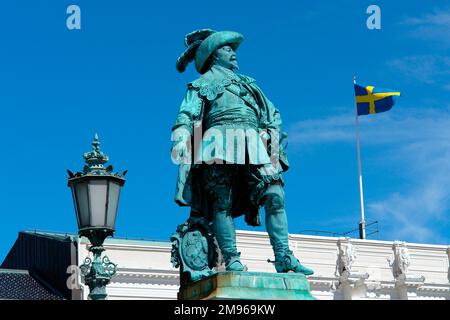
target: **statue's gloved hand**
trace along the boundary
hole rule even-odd
[[[186,164],[190,159],[189,155],[190,155],[188,148],[188,145],[186,141],[180,140],[182,141],[175,141],[172,146],[172,150],[171,152],[173,161],[176,163],[181,164]]]
[[[186,143],[182,142],[180,142],[175,145],[175,151],[176,155],[180,158],[184,157],[185,153],[186,145]]]

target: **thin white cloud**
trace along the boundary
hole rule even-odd
[[[434,54],[424,55],[413,55],[402,57],[388,61],[389,66],[406,77],[417,80],[424,83],[436,85],[445,90],[450,91],[450,56],[443,54],[442,48],[446,48],[450,46],[450,7],[445,8],[435,9],[430,13],[425,13],[420,16],[404,18],[399,24],[405,27],[406,31],[409,36],[436,44],[438,49],[434,49]]]
[[[408,108],[408,116],[404,117],[388,112],[374,116],[361,117],[361,131],[365,148],[383,145],[383,158],[390,161],[382,161],[383,165],[388,165],[402,174],[410,187],[398,191],[385,197],[368,203],[367,208],[373,218],[387,220],[391,222],[388,226],[383,224],[383,235],[393,239],[404,239],[412,241],[437,243],[448,242],[448,238],[438,234],[435,229],[437,223],[447,223],[450,219],[445,216],[450,210],[450,111],[446,109],[428,109]],[[354,117],[350,113],[321,119],[302,121],[292,126],[289,131],[290,144],[294,146],[308,146],[321,145],[325,143],[355,143],[355,128]]]
[[[450,80],[450,57],[435,55],[413,55],[411,56],[407,56],[391,60],[387,62],[388,66],[403,74],[404,76],[415,79],[428,84],[432,84],[436,83],[445,88]]]
[[[353,122],[351,115],[339,115],[321,119],[305,120],[292,125],[289,131],[289,142],[296,144],[310,144],[326,142],[345,142],[354,139],[354,133],[350,129],[351,125],[355,123],[353,118]]]
[[[421,17],[408,17],[401,23],[406,25],[417,26],[429,25],[439,26],[450,27],[450,10],[443,10],[435,9],[433,13],[426,14]]]
[[[450,28],[450,8],[445,9],[435,9],[432,13],[428,13],[418,17],[408,17],[399,23],[409,28],[409,34],[413,37],[422,39],[427,40],[431,40],[440,44],[446,46],[450,45],[450,37],[448,32]]]
[[[450,114],[449,110],[409,108],[401,106],[408,111],[406,116],[403,114],[400,116],[395,113],[389,112],[382,113],[375,116],[360,117],[361,129],[364,134],[364,143],[371,144],[389,144],[396,145],[400,143],[412,147],[421,143],[439,140],[450,141]],[[351,113],[346,113],[320,119],[313,119],[301,121],[292,125],[289,129],[289,139],[290,143],[299,144],[320,144],[328,142],[355,142],[355,116]]]

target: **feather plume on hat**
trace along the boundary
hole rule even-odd
[[[216,31],[209,29],[199,29],[201,30],[196,30],[190,33],[185,36],[184,43],[187,48],[179,57],[176,62],[176,68],[180,73],[184,72],[188,64],[194,60],[196,55],[197,50],[203,40]]]

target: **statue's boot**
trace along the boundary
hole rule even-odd
[[[284,207],[284,194],[280,187],[280,191],[275,189],[276,193],[271,193],[267,194],[265,199],[266,223],[266,227],[274,253],[275,259],[274,265],[277,272],[281,273],[285,273],[290,271],[307,275],[313,275],[313,270],[302,265],[289,248],[288,237],[288,226],[286,214]]]
[[[293,254],[291,250],[286,250],[284,253],[276,255],[275,260],[275,268],[277,272],[282,273],[290,272],[291,271],[297,273],[301,273],[305,275],[311,275],[315,272],[311,269],[302,265],[299,261]]]
[[[223,256],[225,262],[225,266],[227,271],[245,271],[246,267],[241,263],[240,258],[240,253],[237,252],[236,241],[236,236],[234,222],[232,216],[225,211],[216,212],[213,225],[214,229],[214,233]]]

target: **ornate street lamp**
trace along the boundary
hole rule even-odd
[[[100,142],[96,133],[92,144],[93,150],[84,154],[85,164],[82,172],[73,173],[67,169],[69,175],[68,184],[72,191],[79,232],[79,237],[84,236],[88,238],[91,244],[89,251],[93,253],[93,261],[88,256],[80,267],[81,274],[84,276],[86,285],[88,285],[90,289],[89,297],[94,300],[102,300],[107,297],[106,290],[106,286],[110,281],[111,277],[116,273],[116,264],[112,263],[106,255],[101,257],[104,250],[103,243],[107,236],[113,236],[117,212],[120,191],[125,182],[124,177],[127,171],[125,171],[121,174],[116,173],[112,173],[113,169],[110,164],[106,169],[104,165],[108,160],[108,156],[100,150]]]

